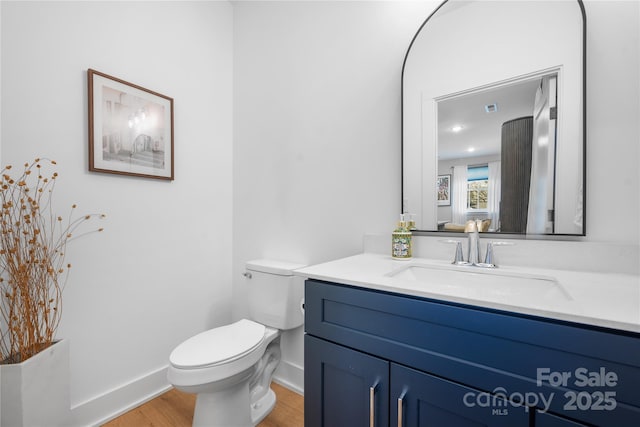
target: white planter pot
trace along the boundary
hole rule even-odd
[[[70,379],[69,364],[69,340],[61,340],[20,364],[0,365],[0,426],[5,427],[44,427],[67,426],[70,418],[70,398],[69,383]]]

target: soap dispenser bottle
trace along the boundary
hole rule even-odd
[[[412,258],[412,235],[408,228],[403,215],[401,215],[397,227],[392,234],[392,259],[407,260]]]

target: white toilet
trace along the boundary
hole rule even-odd
[[[243,319],[234,323],[206,331],[188,339],[174,349],[169,358],[168,381],[179,390],[197,395],[193,426],[222,427],[242,427],[255,426],[273,410],[276,399],[270,385],[273,373],[280,360],[280,331],[302,326],[304,317],[302,307],[304,293],[303,278],[292,275],[294,270],[304,265],[268,260],[247,261],[245,276],[247,280],[250,319]]]

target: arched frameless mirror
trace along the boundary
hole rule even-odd
[[[519,235],[585,235],[585,16],[582,0],[513,0],[505,1],[477,0],[445,0],[419,29],[406,54],[402,76],[402,211],[411,214],[419,231],[462,231],[464,223],[470,219],[483,220],[483,231]]]

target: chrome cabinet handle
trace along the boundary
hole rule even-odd
[[[398,412],[397,421],[397,427],[403,427],[403,400],[406,392],[403,392],[397,400],[397,414]]]
[[[377,383],[369,388],[369,405],[370,409],[369,414],[369,426],[371,427],[375,427],[375,394],[377,386]]]

